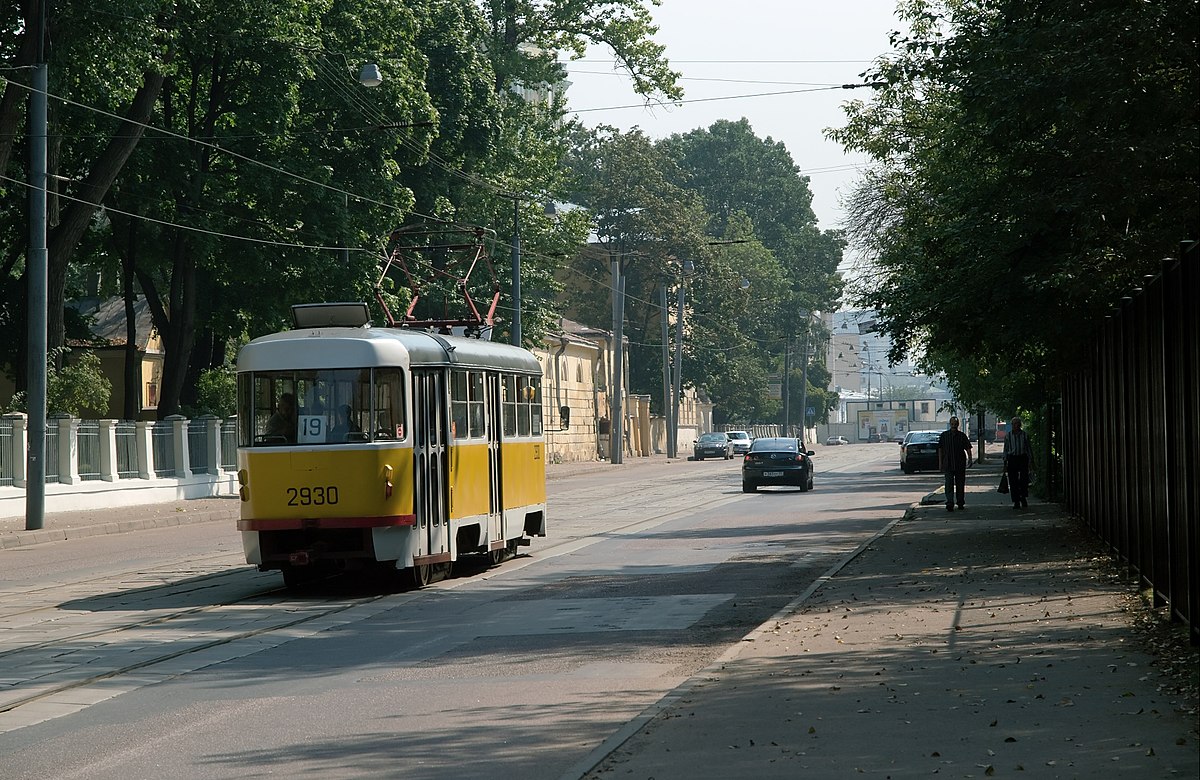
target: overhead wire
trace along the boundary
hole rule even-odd
[[[396,206],[297,174],[270,163],[266,163],[207,140],[189,137],[146,123],[140,122],[47,91],[48,98],[125,123],[171,138],[197,144],[287,177],[342,195],[404,213]],[[293,242],[233,234],[155,218],[118,209],[62,193],[56,193],[57,197],[109,210],[115,213],[161,225],[223,238],[273,246],[324,251],[370,251],[362,248]],[[327,70],[328,60],[319,58],[313,72],[324,86],[339,94],[364,115],[378,120],[381,127],[389,124],[385,115],[357,91],[350,88],[342,78],[333,78]],[[434,165],[468,183],[487,187],[497,194],[513,197],[507,189],[487,180],[449,165],[435,154],[416,145],[410,139],[400,138],[399,142],[411,151],[427,156]],[[820,91],[861,85],[844,85],[819,88],[701,99],[682,102],[695,102]],[[433,222],[447,224],[447,220],[413,211],[407,213]],[[1,179],[26,187],[32,185],[0,174]],[[657,303],[633,298],[644,305],[661,310]],[[32,87],[9,80],[4,80],[30,92]],[[609,283],[591,278],[594,283],[611,290]],[[760,343],[779,343],[779,341],[751,339]],[[594,111],[606,109],[584,109],[581,111]],[[498,246],[512,246],[498,241]],[[220,215],[226,218],[239,219],[228,215]],[[843,169],[840,165],[829,170]],[[814,168],[813,173],[825,172]]]

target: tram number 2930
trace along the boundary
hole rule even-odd
[[[338,488],[334,486],[318,486],[316,487],[303,487],[299,488],[291,487],[287,488],[288,506],[310,506],[333,505],[338,504]]]

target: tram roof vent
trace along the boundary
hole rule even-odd
[[[291,306],[295,328],[338,327],[363,327],[370,323],[368,307],[365,302],[338,302],[334,303],[299,304]]]

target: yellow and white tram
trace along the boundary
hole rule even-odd
[[[495,564],[545,532],[545,477],[540,364],[530,352],[515,346],[410,329],[369,326],[366,304],[318,304],[294,307],[297,329],[254,339],[238,355],[238,472],[241,500],[240,529],[247,561],[264,570],[280,570],[289,587],[336,570],[378,568],[405,569],[418,587],[444,575],[459,555],[484,553]]]

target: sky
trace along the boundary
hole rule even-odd
[[[719,120],[748,119],[757,137],[784,143],[802,173],[809,176],[819,228],[830,229],[841,226],[840,195],[848,191],[866,157],[845,154],[840,145],[825,138],[824,129],[845,124],[840,106],[849,99],[869,99],[871,90],[830,90],[755,97],[751,95],[856,83],[875,58],[889,51],[888,34],[900,26],[893,14],[896,0],[665,0],[651,11],[660,30],[653,39],[663,46],[673,69],[683,74],[684,101],[683,105],[647,108],[632,90],[629,79],[615,70],[611,51],[592,47],[585,59],[567,63],[570,86],[566,96],[571,110],[586,125],[608,124],[625,130],[637,125],[653,140],[706,127]]]

